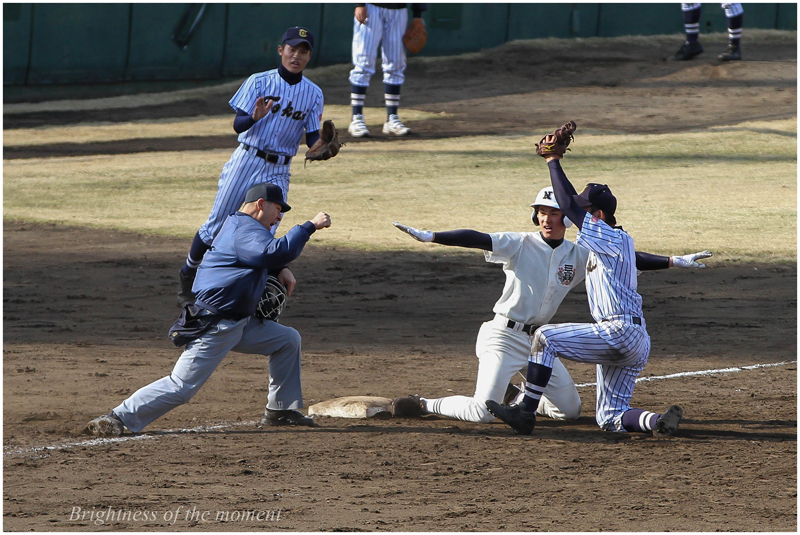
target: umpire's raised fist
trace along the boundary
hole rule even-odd
[[[319,212],[311,221],[315,226],[318,230],[323,228],[327,228],[331,226],[331,219],[329,215],[325,212]]]

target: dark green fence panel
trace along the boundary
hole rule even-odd
[[[315,50],[312,56],[312,63],[317,57],[320,49],[321,15],[321,4],[250,4],[240,3],[228,5],[228,30],[225,45],[225,56],[223,68],[223,76],[244,76],[278,67],[280,61],[277,49],[283,34],[290,26],[301,26],[308,28],[315,37]]]
[[[326,65],[351,62],[352,54],[352,45],[355,3],[337,3],[335,4],[321,4],[322,20],[322,31],[320,37],[321,46],[312,61],[314,65]]]
[[[27,84],[105,82],[119,81],[124,78],[125,61],[128,44],[128,28],[130,4],[98,4],[33,4],[32,14],[33,22],[30,67]]]
[[[423,13],[428,35],[428,42],[420,55],[432,56],[454,54],[498,46],[506,41],[508,10],[508,4],[493,4],[489,3],[471,4],[429,4],[428,10]]]
[[[631,35],[646,35],[680,33],[684,31],[681,8],[680,3],[636,4],[612,4],[602,3],[600,7],[599,23],[596,34],[599,37],[611,37]],[[720,9],[717,3],[716,10]]]
[[[797,3],[782,3],[777,5],[776,21],[775,28],[777,29],[795,31],[797,30]]]
[[[510,4],[508,20],[508,40],[545,38],[546,37],[566,38],[575,37],[594,37],[597,27],[598,13],[599,9],[598,4]]]
[[[20,85],[26,83],[31,41],[31,22],[32,4],[15,4],[3,3],[3,44],[4,52],[3,67],[4,85]]]
[[[184,49],[175,42],[172,37],[191,4],[156,4],[134,3],[132,7],[132,17],[130,47],[128,65],[126,76],[127,80],[166,80],[216,78],[221,76],[226,22],[226,4],[207,4]],[[196,19],[196,12],[192,12],[179,34],[186,35],[188,30]],[[195,11],[199,5],[195,4]]]
[[[350,62],[354,3],[227,4],[174,4],[156,3],[108,4],[20,4],[4,3],[4,85],[25,84],[116,82],[125,80],[204,79],[247,75],[276,67],[280,63],[277,51],[281,35],[290,26],[306,26],[315,34],[316,44],[310,67]],[[684,33],[680,5],[676,3],[431,3],[423,16],[428,28],[428,43],[421,55],[430,56],[456,54],[497,46],[509,40],[554,37],[560,38]],[[744,42],[746,48],[747,30],[755,28],[797,30],[797,3],[748,4],[744,4]],[[703,4],[700,33],[725,32],[728,24],[723,10],[717,2]]]

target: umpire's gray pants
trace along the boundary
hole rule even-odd
[[[138,390],[113,410],[131,432],[137,432],[172,409],[189,401],[206,381],[229,351],[268,356],[269,380],[267,408],[279,410],[302,408],[301,369],[301,338],[296,330],[268,320],[262,322],[253,316],[239,321],[223,320],[202,337],[188,344],[170,374]]]

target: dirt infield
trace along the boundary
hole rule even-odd
[[[674,402],[683,405],[686,417],[679,434],[671,439],[601,432],[593,421],[594,386],[581,386],[582,418],[566,424],[542,419],[532,437],[514,436],[504,424],[477,425],[440,418],[372,420],[322,419],[320,428],[267,430],[256,425],[266,398],[266,363],[251,356],[230,354],[192,402],[164,416],[134,440],[97,443],[79,434],[82,426],[141,386],[168,373],[179,353],[165,337],[175,315],[176,274],[190,243],[181,239],[5,220],[4,247],[4,530],[17,531],[169,530],[224,531],[797,531],[797,341],[796,264],[731,264],[709,261],[710,269],[653,272],[639,278],[653,353],[634,396],[634,405],[659,412]],[[689,65],[667,63],[657,46],[580,48],[543,63],[516,49],[476,61],[411,61],[403,103],[426,111],[449,111],[453,118],[413,124],[416,136],[433,138],[470,133],[503,133],[559,124],[565,112],[588,128],[633,132],[660,132],[796,115],[796,44],[748,44],[744,63],[717,65],[711,45],[705,58]],[[429,248],[419,252],[368,253],[310,246],[293,266],[299,285],[280,321],[299,329],[304,341],[303,381],[306,404],[346,395],[396,396],[415,392],[425,396],[472,393],[477,367],[473,341],[502,289],[502,273],[478,253]],[[569,294],[554,321],[590,321],[583,286]],[[347,79],[332,78],[324,88],[327,102],[347,100]],[[5,129],[43,123],[45,117],[35,112],[5,117]],[[594,382],[593,367],[566,363],[579,386]],[[230,96],[210,93],[201,109],[224,113]],[[54,123],[91,119],[96,115],[51,114]],[[112,114],[116,120],[129,120],[146,112],[141,108]],[[471,70],[491,69],[496,78],[467,77]],[[37,152],[64,155],[63,147],[44,146]],[[140,150],[164,150],[161,141],[139,145]],[[99,144],[74,151],[117,152]],[[220,146],[234,146],[236,140],[219,137]],[[28,157],[21,147],[5,157]],[[722,369],[726,372],[675,375]]]

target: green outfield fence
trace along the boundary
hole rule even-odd
[[[277,42],[287,26],[307,26],[317,38],[311,67],[350,62],[354,3],[244,4],[161,4],[147,3],[113,4],[106,3],[78,4],[4,3],[3,66],[4,85],[32,85],[139,81],[207,79],[242,76],[278,66]],[[420,56],[450,55],[493,47],[508,41],[520,39],[670,34],[683,32],[680,4],[611,4],[432,3],[423,15],[429,32],[428,43]],[[745,4],[745,34],[748,28],[797,30],[797,3],[793,3]],[[726,20],[719,3],[703,4],[701,33],[726,31]]]

